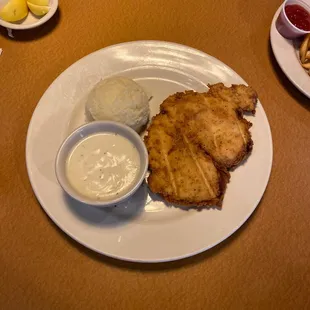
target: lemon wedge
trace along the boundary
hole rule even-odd
[[[28,0],[27,2],[31,4],[32,4],[40,6],[48,6],[49,4],[49,0]]]
[[[37,5],[33,4],[28,1],[27,0],[27,4],[29,8],[32,13],[38,16],[42,16],[49,12],[50,7],[46,6]]]
[[[0,12],[0,18],[8,22],[15,22],[20,20],[26,17],[28,13],[28,8],[26,2],[26,0],[10,0],[2,9]]]

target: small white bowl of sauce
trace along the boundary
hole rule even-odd
[[[116,122],[108,121],[95,121],[82,126],[75,130],[62,144],[57,154],[55,167],[56,175],[59,183],[65,192],[73,198],[83,203],[99,207],[102,207],[114,205],[128,198],[139,188],[145,177],[148,167],[148,152],[141,138],[134,130],[127,126]]]
[[[310,33],[310,6],[306,3],[301,0],[286,0],[283,4],[281,11],[278,18],[276,22],[276,27],[280,34],[284,37],[288,39],[294,39]]]

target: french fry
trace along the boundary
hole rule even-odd
[[[306,69],[310,69],[310,63],[306,63],[302,64],[302,67]]]
[[[300,55],[301,63],[303,64],[306,60],[306,56],[309,46],[309,44],[310,34],[307,34],[304,39],[300,47]]]

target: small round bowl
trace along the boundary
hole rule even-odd
[[[287,16],[285,10],[286,5],[291,5],[296,4],[301,6],[302,7],[310,14],[310,6],[304,2],[300,0],[287,0],[283,3],[281,11],[276,22],[276,27],[279,33],[284,37],[288,39],[294,39],[310,33],[310,31],[306,31],[298,28],[294,25],[291,22]]]
[[[86,204],[101,207],[105,207],[117,204],[125,200],[135,193],[145,178],[148,167],[148,153],[144,143],[139,135],[131,128],[123,124],[111,121],[94,121],[78,128],[65,139],[60,148],[56,156],[55,169],[57,179],[60,185],[66,193],[76,200]],[[140,156],[140,167],[138,175],[135,180],[135,182],[129,191],[124,193],[115,199],[107,200],[93,200],[77,192],[71,185],[66,175],[66,162],[69,155],[74,146],[79,142],[89,136],[98,133],[102,133],[105,132],[116,133],[130,141],[136,148]]]
[[[33,14],[29,10],[28,14],[25,18],[20,21],[14,22],[9,22],[5,21],[0,18],[0,25],[6,28],[17,30],[21,30],[35,28],[43,24],[49,20],[56,12],[58,8],[58,0],[49,0],[49,5],[50,9],[48,13],[41,17]]]

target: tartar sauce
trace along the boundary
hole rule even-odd
[[[140,166],[140,156],[135,146],[131,142],[121,135],[107,132],[91,135],[80,141],[72,150],[67,159],[66,166],[66,175],[72,187],[82,195],[95,200],[109,200],[114,199],[127,192],[132,188],[135,180],[139,172]]]

